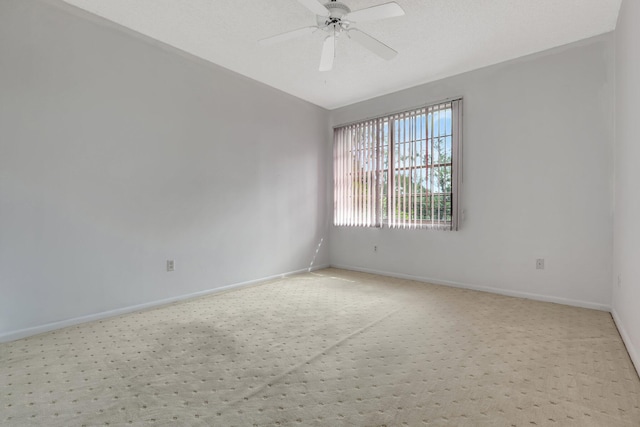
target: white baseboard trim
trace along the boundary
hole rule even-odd
[[[640,354],[633,344],[626,330],[622,321],[614,308],[613,310],[611,310],[612,317],[616,326],[625,345],[628,353],[632,362],[635,367],[637,373],[640,377]]]
[[[390,277],[405,279],[427,283],[485,292],[540,301],[549,302],[578,307],[610,312],[612,308],[608,305],[578,300],[568,299],[564,298],[511,290],[476,285],[445,280],[411,275],[401,273],[382,271],[345,265],[333,264],[331,266],[336,268],[374,274]]]
[[[297,274],[328,268],[330,265],[320,265],[309,268],[306,268],[261,278],[232,284],[220,287],[169,298],[107,311],[45,324],[0,334],[0,343],[7,342],[83,323],[99,320],[133,312],[165,305],[176,302],[222,292],[258,284],[266,281],[285,277]]]

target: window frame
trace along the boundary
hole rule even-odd
[[[334,215],[333,226],[356,226],[360,227],[458,230],[460,225],[460,197],[462,182],[462,141],[463,97],[456,97],[394,113],[340,125],[334,127]],[[409,177],[410,194],[402,196],[403,212],[409,212],[409,219],[398,220],[394,214],[398,207],[396,203],[400,190],[406,189],[406,184],[396,187],[398,170],[414,172],[421,169],[420,182],[428,182],[424,192],[417,193],[413,175],[402,174]],[[415,147],[424,142],[424,162],[396,164],[394,157],[402,144]],[[450,167],[451,192],[432,193],[434,171],[443,167]],[[424,219],[422,212],[424,204],[434,212],[434,202],[429,203],[429,198],[438,196],[438,204],[450,205],[450,220],[431,217]],[[434,163],[430,158],[434,155],[433,141],[437,139],[450,138],[450,161]],[[433,115],[450,109],[451,113],[450,127],[443,133],[433,134],[434,121]],[[400,137],[398,126],[406,126],[405,120],[414,120],[414,137]],[[415,132],[416,120],[422,114],[425,118],[423,135]],[[361,132],[360,138],[365,144],[355,148],[351,145],[356,132]],[[365,160],[367,151],[370,158],[373,152],[374,161]],[[418,200],[420,200],[420,219],[417,215]],[[354,190],[354,186],[361,186],[367,190]],[[406,211],[407,197],[409,205]],[[449,208],[444,214],[449,214]],[[372,162],[375,167],[371,169]]]

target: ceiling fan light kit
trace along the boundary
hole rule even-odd
[[[370,51],[386,60],[390,60],[397,55],[396,51],[368,34],[353,27],[354,23],[372,21],[405,15],[403,10],[396,2],[391,2],[358,10],[352,12],[350,8],[343,3],[333,0],[323,5],[315,0],[297,0],[316,15],[317,26],[304,27],[260,40],[260,44],[269,45],[292,39],[321,30],[328,34],[323,43],[319,71],[328,71],[332,69],[335,55],[335,46],[337,39],[341,34],[346,33],[349,39],[354,40]]]

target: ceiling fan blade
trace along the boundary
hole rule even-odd
[[[326,7],[321,4],[316,0],[298,0],[301,4],[317,15],[323,16],[327,16],[329,15],[329,11]]]
[[[400,16],[405,14],[404,10],[395,2],[390,2],[384,4],[354,11],[346,15],[344,19],[354,22],[363,22],[388,18]]]
[[[319,28],[316,26],[310,26],[290,31],[273,36],[260,40],[258,43],[262,45],[270,45],[302,36],[308,34],[312,33]]]
[[[376,39],[367,34],[359,30],[355,29],[348,30],[349,37],[355,40],[363,46],[377,55],[386,60],[390,60],[396,56],[397,52]]]
[[[335,53],[335,36],[332,35],[327,37],[324,41],[322,51],[320,64],[319,71],[328,71],[332,70]]]

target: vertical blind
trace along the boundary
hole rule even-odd
[[[458,199],[460,164],[462,99],[457,99],[339,127],[334,130],[334,224],[340,226],[411,228],[422,228],[456,230],[458,226]]]

